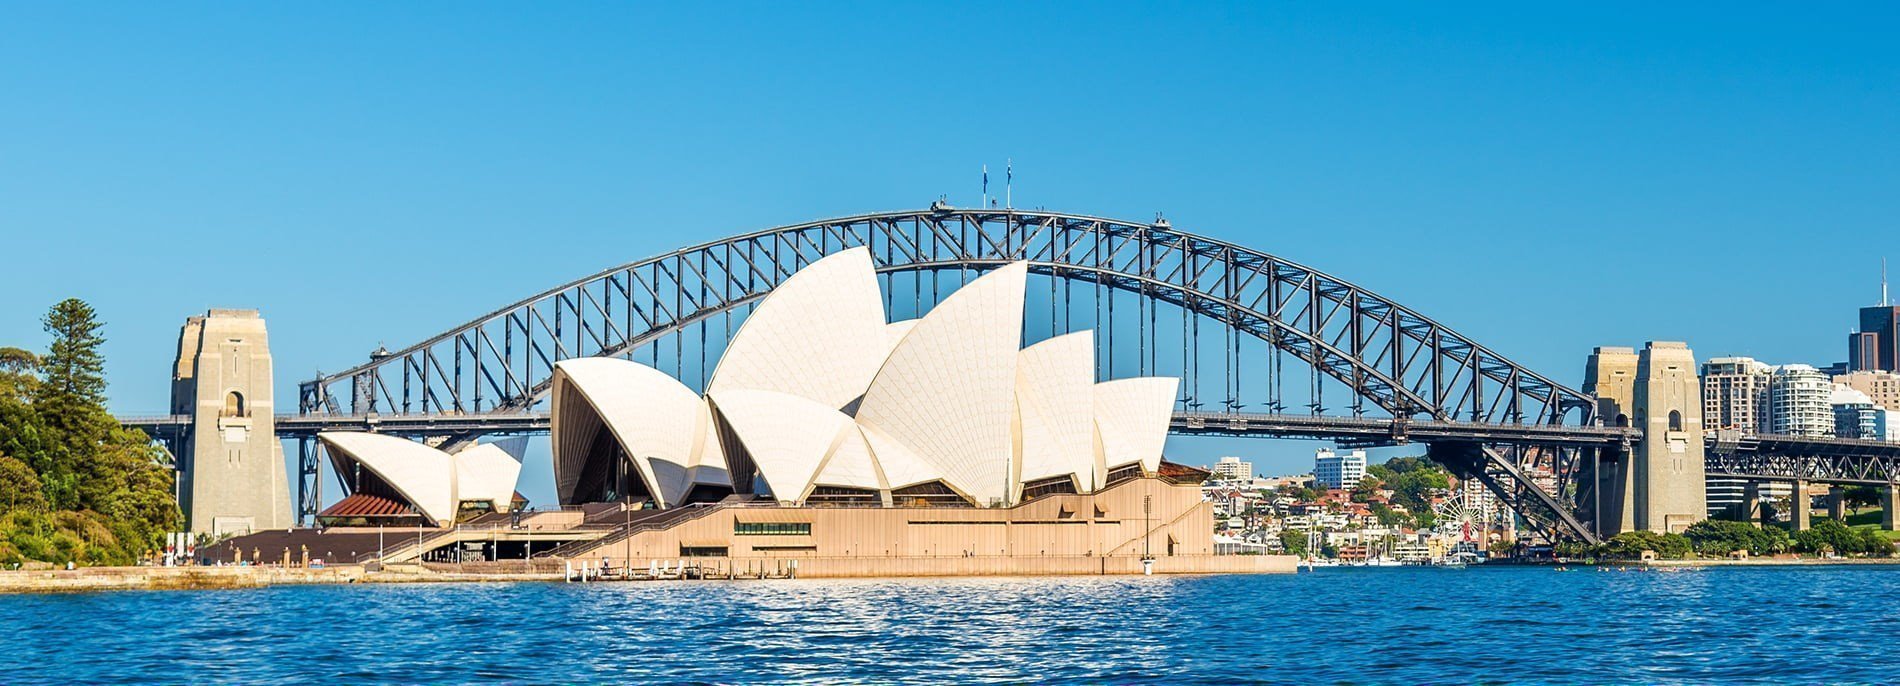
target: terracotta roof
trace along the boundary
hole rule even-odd
[[[363,493],[355,493],[334,504],[319,514],[320,517],[411,517],[416,515],[412,508],[407,504],[397,500]]]

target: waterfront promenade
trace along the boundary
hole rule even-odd
[[[0,571],[0,594],[82,592],[120,590],[190,590],[257,588],[270,586],[375,583],[561,581],[579,576],[581,570],[556,559],[455,564],[332,565],[316,568],[274,566],[107,567],[54,570]],[[871,558],[802,558],[788,568],[788,559],[740,560],[721,558],[694,559],[694,567],[708,571],[708,578],[731,580],[770,578],[835,579],[839,578],[1142,575],[1142,560],[1134,557],[1053,556],[1029,558],[973,556],[963,557]],[[1292,556],[1221,555],[1158,559],[1152,571],[1160,575],[1199,574],[1287,574],[1296,571]]]

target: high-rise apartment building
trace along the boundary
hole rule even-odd
[[[1835,420],[1834,435],[1838,437],[1874,440],[1884,440],[1884,410],[1873,402],[1866,393],[1837,383],[1830,398]]]
[[[1721,357],[1708,360],[1701,368],[1702,395],[1704,406],[1704,423],[1707,428],[1741,430],[1745,435],[1763,432],[1767,425],[1769,389],[1773,376],[1773,368],[1750,357]]]
[[[1217,477],[1222,479],[1240,481],[1251,481],[1253,477],[1253,464],[1249,461],[1243,461],[1238,457],[1228,456],[1219,458],[1216,464],[1212,466],[1211,472]]]
[[[1768,432],[1792,436],[1834,436],[1834,382],[1819,370],[1804,364],[1788,364],[1775,368],[1775,379],[1768,384]]]
[[[1868,370],[1852,372],[1834,377],[1834,382],[1860,392],[1866,394],[1872,403],[1888,410],[1900,410],[1900,374],[1883,370]]]
[[[1342,454],[1330,449],[1319,449],[1316,453],[1314,476],[1321,488],[1336,489],[1340,488],[1347,489],[1355,488],[1364,477],[1367,465],[1367,458],[1364,450],[1355,450]]]

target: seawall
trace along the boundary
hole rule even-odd
[[[414,565],[392,565],[386,569],[372,570],[360,565],[336,565],[323,568],[286,568],[267,566],[197,567],[99,567],[64,570],[0,571],[0,594],[83,592],[118,590],[192,590],[257,588],[278,585],[317,584],[541,581],[560,581],[565,577],[562,562],[539,559],[533,563],[509,562]],[[861,558],[797,558],[795,577],[805,579],[1006,576],[1140,575],[1144,571],[1138,557],[995,557]],[[1191,555],[1157,558],[1152,572],[1157,575],[1295,573],[1297,560],[1291,556],[1249,555]],[[757,571],[780,577],[793,566],[790,558],[755,560],[717,558],[692,562],[731,572]]]
[[[1056,556],[1034,557],[971,556],[967,557],[792,557],[752,561],[719,559],[717,563],[724,568],[741,572],[758,563],[780,570],[795,563],[797,578],[838,578],[998,576],[1138,575],[1144,573],[1141,558],[1132,556]],[[1295,573],[1298,560],[1291,556],[1254,555],[1186,555],[1156,558],[1153,574],[1234,574]]]

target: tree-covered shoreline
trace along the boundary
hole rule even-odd
[[[140,431],[123,429],[105,408],[104,361],[99,349],[104,340],[95,310],[79,299],[67,299],[51,307],[41,324],[52,339],[44,355],[16,347],[0,347],[0,567],[33,561],[57,564],[132,565],[156,548],[166,532],[178,530],[181,516],[173,494],[173,472],[168,455]]]

